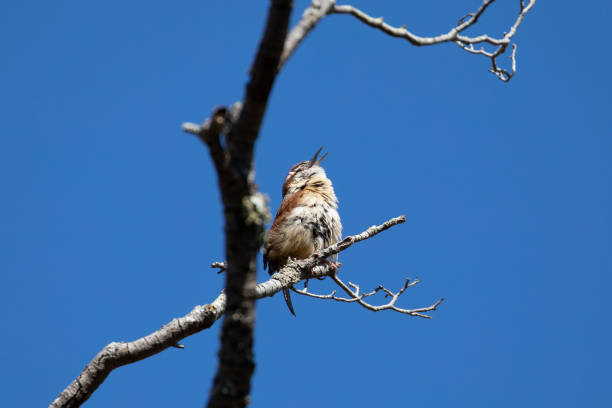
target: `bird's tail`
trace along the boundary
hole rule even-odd
[[[289,289],[287,288],[283,288],[283,293],[285,301],[288,307],[290,312],[295,316],[296,316],[295,312],[293,308],[292,302]]]

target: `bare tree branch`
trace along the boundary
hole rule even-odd
[[[276,279],[282,282],[282,287],[290,287],[301,280],[325,276],[318,273],[315,267],[323,260],[329,257],[347,249],[355,243],[368,239],[394,226],[405,222],[405,216],[403,215],[389,220],[382,224],[377,226],[372,226],[360,234],[346,237],[341,241],[322,250],[316,252],[310,257],[304,260],[293,260],[289,262],[278,272],[272,275],[272,279]],[[303,271],[311,271],[307,276]]]
[[[226,144],[223,164],[220,169],[215,162],[224,209],[225,223],[225,251],[228,264],[225,289],[227,297],[227,309],[221,332],[221,344],[219,352],[219,363],[207,404],[208,408],[225,407],[241,408],[248,405],[252,375],[254,371],[253,342],[255,318],[254,299],[248,295],[256,285],[256,257],[262,243],[268,214],[266,199],[258,193],[254,180],[254,147],[266,109],[268,100],[277,74],[277,69],[284,46],[293,4],[292,0],[271,0],[263,35],[250,71],[250,77],[241,106],[236,118],[226,130]],[[214,144],[209,144],[211,156],[215,159]]]
[[[206,119],[201,126],[190,123],[186,123],[182,125],[183,131],[196,135],[204,144],[208,146],[211,157],[218,175],[220,175],[225,172],[225,154],[220,142],[219,138],[226,123],[227,108],[223,106],[215,108],[210,118]]]
[[[406,309],[395,306],[396,302],[405,291],[409,287],[416,285],[419,282],[417,278],[412,282],[407,278],[404,285],[398,292],[394,293],[380,285],[370,292],[360,293],[360,286],[349,282],[345,283],[339,278],[337,274],[332,274],[331,277],[349,296],[348,298],[336,296],[336,291],[332,291],[330,294],[322,295],[309,292],[307,287],[301,290],[293,288],[293,291],[299,294],[319,299],[328,299],[340,302],[357,303],[369,310],[376,312],[384,310],[392,310],[404,314],[419,317],[431,319],[431,316],[422,313],[435,310],[444,299],[440,299],[432,305],[427,307],[415,309]],[[364,299],[372,296],[382,291],[388,296],[392,299],[386,304],[376,306],[366,302]]]
[[[485,0],[476,12],[467,14],[459,20],[457,25],[444,34],[431,37],[421,37],[410,32],[404,26],[394,27],[384,22],[382,17],[375,18],[350,5],[333,5],[331,13],[351,15],[368,25],[378,29],[391,36],[405,39],[415,46],[426,46],[449,42],[454,42],[464,50],[470,53],[483,55],[490,58],[492,65],[490,71],[501,80],[505,82],[509,81],[516,71],[516,45],[513,45],[513,51],[511,55],[512,68],[510,72],[497,66],[496,58],[504,53],[518,29],[528,11],[535,5],[536,0],[529,0],[526,6],[524,0],[519,0],[520,8],[518,16],[508,32],[500,38],[491,37],[485,34],[473,37],[462,34],[465,30],[477,23],[478,19],[495,0]],[[476,49],[473,45],[484,43],[497,47],[492,51],[486,51],[483,47]]]
[[[181,340],[188,336],[196,333],[209,327],[222,316],[226,308],[226,298],[223,292],[212,303],[202,306],[197,306],[188,314],[183,317],[173,320],[158,330],[133,342],[112,342],[103,348],[84,369],[74,381],[50,404],[50,408],[69,407],[77,407],[84,403],[114,369],[149,357],[177,344]]]
[[[155,332],[132,342],[112,342],[102,349],[71,384],[50,404],[51,408],[68,407],[77,407],[84,403],[103,382],[113,369],[147,358],[168,348],[177,346],[179,341],[191,335],[208,328],[226,312],[227,299],[224,291],[209,305],[196,306],[188,315],[173,320]],[[336,273],[337,267],[328,262],[320,262],[327,256],[348,249],[352,244],[368,239],[393,226],[405,222],[405,217],[401,216],[390,220],[380,225],[371,227],[360,234],[347,237],[335,245],[314,254],[308,259],[291,262],[266,281],[253,286],[247,297],[253,300],[272,296],[286,287],[290,287],[302,280],[331,276]],[[211,267],[229,266],[224,262],[214,262]]]
[[[413,286],[419,282],[417,278],[411,282],[407,278],[403,287],[397,292],[393,292],[380,285],[371,292],[359,295],[359,286],[348,282],[348,285],[343,282],[336,274],[331,276],[335,283],[339,285],[350,297],[350,301],[354,301],[367,309],[375,312],[385,310],[392,310],[404,314],[431,319],[431,316],[424,314],[424,312],[435,311],[437,307],[444,299],[440,299],[431,306],[414,309],[406,309],[395,306],[395,303],[408,287]],[[379,292],[382,291],[392,300],[385,304],[377,306],[372,305],[362,300]],[[349,288],[350,285],[353,289]]]
[[[284,48],[279,65],[278,70],[280,70],[306,36],[316,25],[323,17],[329,14],[334,4],[334,0],[313,0],[310,6],[306,8],[300,20],[287,36]]]

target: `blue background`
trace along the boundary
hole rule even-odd
[[[441,296],[447,299],[430,320],[293,296],[298,318],[290,316],[280,296],[258,302],[253,406],[416,406],[421,407],[612,406],[609,295],[612,280],[612,184],[610,3],[539,2],[518,29],[518,74],[506,85],[487,72],[489,61],[450,44],[420,49],[382,34],[347,16],[328,16],[304,42],[276,81],[257,147],[257,182],[276,212],[283,178],[293,163],[310,158],[320,145],[330,152],[323,164],[336,187],[345,234],[351,234],[404,213],[408,222],[342,253],[342,276],[369,289],[380,283],[398,289],[407,275],[422,280],[399,301],[405,308],[429,305]],[[112,341],[131,341],[215,298],[224,280],[208,266],[223,257],[221,210],[214,171],[205,148],[197,139],[180,131],[181,122],[205,120],[214,106],[240,101],[269,2],[230,1],[134,2],[5,1],[0,8],[0,126],[2,318],[0,382],[6,406],[46,406],[69,384],[102,347]],[[86,406],[203,406],[214,374],[220,324],[212,328],[184,340],[185,350],[173,349],[113,372]],[[361,2],[350,3],[423,36],[446,32],[462,15],[479,7],[479,0],[431,2]],[[471,33],[501,34],[515,18],[519,1],[499,1]],[[309,2],[297,0],[293,23]],[[331,286],[317,282],[321,293]]]

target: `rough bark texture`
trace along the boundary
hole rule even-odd
[[[186,337],[208,328],[226,312],[226,296],[223,292],[209,305],[197,306],[187,315],[172,321],[153,333],[131,342],[113,342],[104,347],[84,369],[74,381],[51,403],[50,407],[78,407],[87,400],[113,369],[147,358],[170,347],[182,347],[177,343]],[[319,262],[325,258],[345,250],[355,243],[368,239],[393,226],[404,222],[405,218],[401,215],[378,226],[373,226],[360,234],[346,237],[340,242],[314,254],[308,259],[290,262],[267,281],[257,284],[246,297],[256,299],[273,296],[284,288],[288,288],[303,280],[335,275],[337,267],[327,262]],[[227,262],[213,262],[212,267],[227,270]]]
[[[202,306],[197,306],[188,314],[181,318],[173,320],[156,332],[130,343],[122,342],[114,342],[109,344],[100,351],[75,380],[50,404],[50,408],[69,407],[77,407],[84,403],[114,369],[146,358],[178,344],[181,339],[205,329],[209,327],[222,316],[225,310],[225,295],[221,294],[212,303]]]
[[[249,402],[251,378],[255,368],[253,353],[253,344],[255,313],[255,299],[246,295],[253,291],[256,283],[256,256],[263,239],[265,215],[258,211],[253,160],[254,143],[257,138],[268,100],[277,72],[277,68],[282,53],[293,4],[292,0],[273,0],[270,5],[264,33],[253,64],[241,109],[236,120],[231,126],[227,135],[225,157],[222,170],[218,172],[225,217],[226,257],[228,264],[226,280],[227,309],[222,330],[219,363],[208,402],[208,407],[246,407]]]

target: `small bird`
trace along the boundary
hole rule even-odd
[[[282,268],[290,259],[303,259],[307,258],[317,251],[325,248],[340,240],[342,227],[337,209],[338,201],[331,182],[324,170],[320,165],[327,153],[316,159],[323,148],[320,148],[311,160],[298,163],[291,168],[286,177],[282,187],[282,201],[274,220],[265,238],[263,252],[264,269],[269,266],[268,271],[270,275]],[[295,316],[288,288],[284,288],[283,294],[290,312]]]

